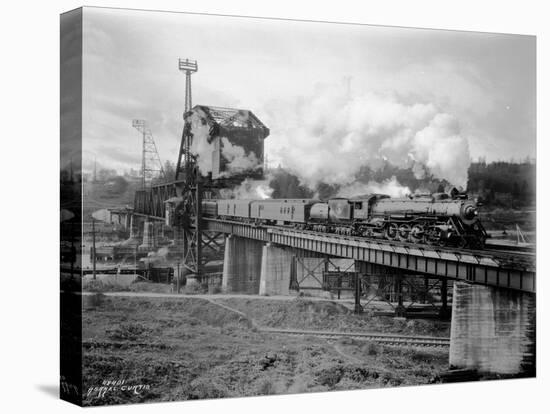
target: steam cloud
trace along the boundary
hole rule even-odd
[[[338,197],[352,197],[376,193],[381,194],[386,194],[392,197],[403,197],[411,194],[410,188],[400,185],[395,176],[390,178],[392,179],[385,180],[381,183],[371,181],[365,184],[363,183],[356,182],[340,188],[337,194]]]
[[[197,164],[200,171],[204,174],[212,171],[212,153],[214,149],[214,145],[210,140],[210,127],[206,121],[206,115],[200,110],[194,110],[191,115],[185,120],[190,123],[193,136],[192,144],[190,149],[193,154],[197,156]]]
[[[220,194],[222,198],[249,199],[266,199],[270,198],[274,190],[269,186],[269,179],[261,180],[257,180],[245,179],[241,185],[232,189],[224,189],[220,190]]]
[[[244,148],[233,144],[226,137],[222,137],[222,155],[228,162],[225,166],[229,173],[238,173],[251,170],[261,166],[258,159],[252,151],[247,155],[245,152]]]
[[[191,125],[191,131],[193,135],[193,139],[191,147],[191,152],[197,156],[197,162],[200,172],[205,175],[213,170],[213,152],[215,149],[214,141],[211,141],[210,132],[210,127],[206,120],[206,114],[199,109],[195,109],[190,116],[186,119]],[[237,145],[232,144],[227,137],[221,137],[221,155],[227,162],[225,166],[225,175],[246,172],[261,167],[261,163],[253,152],[246,154],[245,149]]]
[[[387,162],[399,167],[410,168],[419,179],[429,174],[458,186],[465,186],[470,158],[468,141],[461,133],[459,123],[452,115],[440,112],[433,104],[399,102],[396,97],[370,93],[350,98],[341,88],[319,87],[312,96],[287,105],[277,105],[277,113],[268,110],[273,124],[269,155],[270,159],[298,176],[303,184],[313,188],[320,183],[346,185],[353,183],[357,174],[362,166],[369,166],[375,171]],[[391,180],[378,188],[392,190],[391,184],[399,185],[396,180]],[[375,183],[369,183],[371,189]]]

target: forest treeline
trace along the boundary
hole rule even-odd
[[[515,163],[502,161],[489,163],[483,161],[470,164],[468,172],[468,179],[467,190],[470,194],[479,198],[484,204],[501,207],[521,207],[534,205],[536,200],[536,164],[532,162]]]
[[[482,161],[471,163],[468,171],[467,194],[488,206],[516,208],[534,205],[536,188],[535,184],[536,164],[532,162],[496,162],[488,163]],[[356,181],[365,184],[372,182],[381,183],[394,177],[398,183],[409,188],[411,192],[430,193],[446,191],[450,186],[449,182],[427,175],[421,178],[416,177],[412,170],[396,167],[388,163],[380,169],[374,171],[368,167],[363,167],[356,177]],[[274,189],[272,198],[307,198],[314,197],[322,199],[336,196],[341,187],[337,185],[319,184],[313,190],[301,184],[297,176],[280,167],[270,171],[270,187]]]
[[[525,207],[534,205],[536,200],[535,187],[536,164],[530,161],[520,162],[491,162],[480,161],[471,163],[468,172],[467,191],[470,196],[489,206],[509,208]],[[400,168],[387,163],[381,168],[373,170],[367,166],[363,167],[356,176],[356,182],[366,184],[370,182],[381,183],[394,178],[402,186],[408,187],[411,192],[430,193],[446,191],[450,186],[449,182],[437,178],[428,174],[421,178],[416,177],[411,168]],[[301,183],[298,177],[284,168],[279,167],[270,170],[266,176],[273,191],[272,198],[314,198],[325,199],[337,196],[341,186],[321,183],[312,189]],[[137,188],[140,180],[135,176],[118,176],[115,170],[108,170],[100,169],[97,175],[97,182],[105,186],[105,196],[113,197],[128,190]],[[175,175],[175,165],[167,161],[164,166],[165,177],[154,179],[152,184],[159,184],[173,180]],[[71,181],[69,171],[62,171],[61,181]]]

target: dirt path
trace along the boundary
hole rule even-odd
[[[216,299],[243,299],[266,300],[287,301],[296,300],[300,296],[265,296],[257,295],[235,294],[191,294],[164,293],[148,292],[128,292],[122,291],[120,292],[102,292],[100,293],[106,296],[117,297],[132,297],[155,298],[198,298],[208,300],[214,303]],[[353,310],[354,306],[354,301],[350,299],[332,299],[317,297],[308,297],[303,297],[309,301],[332,302],[341,304]],[[98,292],[91,292],[83,291],[81,295],[93,295]]]
[[[247,299],[275,301],[291,301],[302,297],[296,296],[269,296],[238,294],[191,294],[164,293],[148,292],[101,292],[104,296],[119,297],[132,297],[155,298],[201,298],[215,303],[216,299]],[[338,303],[353,311],[354,309],[354,299],[333,299],[310,296],[302,298],[309,301]],[[387,303],[382,301],[371,301],[369,305],[379,305],[382,307],[387,306]],[[91,292],[83,291],[82,295],[93,295],[97,292]]]
[[[332,343],[334,344],[332,344],[335,351],[341,356],[345,358],[354,363],[361,364],[365,362],[353,356],[346,354],[338,344]]]

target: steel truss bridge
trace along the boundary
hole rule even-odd
[[[274,226],[257,226],[247,223],[207,218],[203,218],[204,229],[212,232],[228,234],[297,249],[319,255],[353,259],[357,261],[395,268],[408,272],[458,280],[533,293],[536,291],[534,254],[523,252],[514,253],[501,251],[485,250],[478,251],[415,245],[381,240],[376,241],[358,237],[313,232]]]
[[[535,264],[535,252],[518,252],[494,250],[468,250],[425,245],[419,245],[381,240],[371,240],[359,237],[314,232],[276,226],[253,225],[249,223],[204,217],[200,219],[202,231],[212,234],[226,234],[297,249],[316,255],[328,256],[353,259],[357,261],[390,267],[408,272],[458,280],[533,293],[536,291]],[[156,220],[164,220],[165,210],[164,201],[176,195],[177,182],[156,186],[146,192],[137,192],[133,214],[144,216]]]

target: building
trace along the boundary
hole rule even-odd
[[[270,133],[269,129],[249,110],[198,105],[185,115],[185,129],[193,135],[191,151],[198,156],[198,163],[200,171],[204,175],[211,173],[214,180],[224,178],[237,179],[242,176],[257,179],[263,178],[264,152],[264,140]]]

